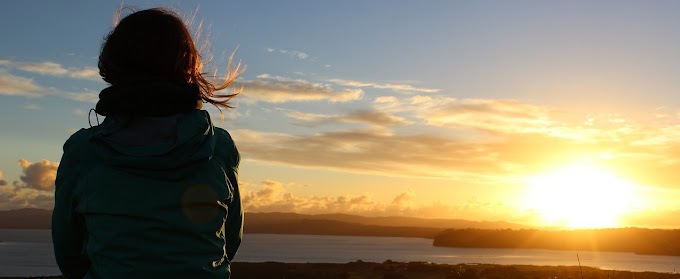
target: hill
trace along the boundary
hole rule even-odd
[[[345,214],[331,214],[311,215],[291,213],[246,213],[246,223],[244,229],[244,233],[295,234],[322,235],[370,236],[416,237],[421,238],[433,238],[446,228],[489,228],[493,229],[504,228],[525,228],[521,225],[503,222],[482,222],[454,219],[431,219],[407,217],[369,217]],[[16,210],[0,211],[0,229],[50,229],[51,217],[51,210],[25,208]]]
[[[503,230],[457,229],[446,230],[434,238],[433,245],[437,246],[467,248],[495,248],[528,249],[573,250],[619,252],[628,252],[642,254],[680,256],[680,230],[668,230],[633,228],[614,228],[610,229],[587,229],[556,231],[532,230],[534,229],[513,230],[507,229]]]
[[[248,218],[243,229],[245,233],[295,234],[310,235],[331,235],[354,236],[383,236],[400,237],[433,238],[443,230],[438,228],[396,226],[386,226],[368,225],[331,220],[315,219],[295,219],[282,221],[268,222],[263,222],[257,218]]]
[[[410,227],[447,229],[456,228],[500,229],[528,229],[528,226],[500,221],[493,222],[479,221],[474,221],[459,219],[436,219],[409,217],[392,216],[390,217],[370,217],[346,214],[313,214],[281,213],[248,213],[249,222],[256,218],[265,218],[281,220],[307,219],[314,220],[329,220],[367,225],[384,226],[401,226]]]
[[[320,235],[372,236],[414,237],[423,238],[432,238],[447,228],[484,228],[489,229],[526,228],[526,226],[504,222],[483,222],[455,219],[432,219],[408,217],[369,217],[345,214],[320,214],[316,215],[275,212],[273,213],[246,213],[246,224],[244,229],[245,233],[303,234]]]
[[[300,220],[304,219],[313,220],[329,220],[350,223],[354,223],[366,225],[387,226],[421,227],[426,228],[439,228],[443,229],[458,228],[500,229],[527,229],[532,227],[518,224],[500,221],[493,222],[481,221],[473,221],[461,219],[436,219],[394,216],[390,217],[370,217],[346,214],[318,214],[312,215],[308,214],[286,213],[247,213],[248,221],[250,223],[285,221]]]
[[[518,278],[644,278],[673,279],[677,278],[677,273],[640,272],[608,270],[590,267],[568,266],[497,265],[493,264],[438,264],[423,262],[395,262],[388,260],[382,263],[378,263],[358,261],[347,263],[320,263],[242,262],[235,262],[231,263],[232,278],[249,279],[274,279],[285,278],[308,279],[373,279],[377,278],[400,279],[408,278],[413,279],[460,279],[503,278],[513,279]],[[60,276],[51,276],[47,277],[0,277],[2,279],[60,279],[65,278]]]
[[[50,229],[51,225],[51,220],[52,210],[29,208],[4,211],[0,211],[0,229]]]

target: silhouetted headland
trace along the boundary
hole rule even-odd
[[[471,229],[452,229],[444,231],[434,238],[433,246],[468,248],[496,248],[529,249],[574,250],[620,252],[630,252],[638,254],[659,255],[680,256],[680,230],[668,230],[633,228],[617,228],[615,229],[590,229],[555,231],[528,229],[513,230],[509,229],[495,230]]]
[[[370,217],[342,214],[329,214],[311,215],[291,213],[246,213],[245,233],[359,236],[410,237],[434,239],[433,246],[468,248],[548,249],[555,250],[574,250],[620,252],[628,252],[640,254],[680,256],[680,230],[671,230],[632,228],[567,230],[561,231],[531,229],[521,225],[504,222],[480,222],[456,219],[431,219],[407,217]],[[42,209],[20,209],[0,212],[0,229],[49,229],[51,211]]]
[[[233,262],[232,267],[232,278],[245,279],[277,279],[284,278],[307,279],[425,279],[449,279],[518,278],[526,279],[531,278],[644,278],[674,279],[679,277],[677,273],[640,272],[605,270],[590,267],[568,266],[497,265],[491,264],[459,264],[453,265],[422,262],[401,263],[388,260],[382,263],[377,263],[357,261],[344,264],[322,263],[283,263],[275,262],[255,263]],[[60,279],[64,277],[52,276],[50,277],[29,277],[35,279],[39,278],[48,279]],[[27,277],[8,277],[2,279],[23,279]]]

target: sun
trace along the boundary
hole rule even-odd
[[[631,208],[635,187],[631,182],[611,174],[605,170],[589,164],[578,164],[564,167],[550,172],[527,178],[527,190],[523,203],[526,209],[533,210],[541,217],[543,225],[554,226],[563,226],[574,228],[618,227],[619,225],[619,218]]]

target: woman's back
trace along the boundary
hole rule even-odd
[[[52,223],[53,240],[56,260],[66,278],[228,278],[230,274],[229,264],[241,242],[243,217],[237,179],[240,157],[231,136],[224,129],[213,127],[209,113],[201,109],[203,103],[210,103],[218,107],[231,108],[228,101],[239,93],[217,95],[213,93],[228,87],[241,72],[228,66],[228,75],[221,81],[208,81],[203,76],[200,56],[186,27],[179,17],[163,9],[151,9],[133,13],[122,19],[106,39],[101,51],[99,62],[100,74],[111,86],[101,91],[95,111],[107,117],[100,125],[75,132],[64,145],[64,153],[57,174],[55,200]]]
[[[79,131],[66,143],[64,156],[57,183],[59,191],[67,191],[74,205],[73,211],[77,218],[81,218],[86,231],[83,253],[90,262],[89,271],[92,278],[145,278],[161,276],[168,278],[225,278],[229,273],[229,258],[233,257],[239,244],[242,216],[237,189],[230,181],[236,182],[236,168],[239,158],[233,142],[225,130],[213,128],[206,112],[197,110],[178,118],[176,139],[158,141],[142,145],[127,145],[110,140],[120,133],[127,119],[115,117],[106,119],[101,126]],[[58,222],[54,230],[61,230]],[[59,208],[55,208],[55,214],[60,214]]]

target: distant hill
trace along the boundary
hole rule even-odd
[[[252,225],[282,223],[287,223],[292,221],[307,220],[326,220],[367,225],[383,226],[406,227],[435,228],[443,229],[460,228],[499,229],[527,229],[532,227],[523,225],[499,221],[497,222],[490,222],[472,221],[460,219],[433,219],[409,217],[370,217],[346,214],[314,214],[316,215],[276,212],[270,213],[246,213],[248,225]]]
[[[510,228],[517,229],[529,227],[505,222],[482,222],[454,219],[431,219],[408,217],[369,217],[345,214],[324,214],[314,215],[291,213],[282,213],[247,213],[244,231],[248,233],[302,234],[330,235],[367,236],[383,236],[406,237],[432,238],[447,228],[469,228],[502,229]]]
[[[482,222],[454,219],[431,219],[407,217],[369,217],[345,214],[327,214],[313,215],[290,213],[246,213],[245,233],[298,234],[337,235],[364,236],[386,236],[432,238],[447,228],[478,228],[487,229],[526,228],[526,226],[504,222]],[[33,209],[26,208],[16,210],[0,211],[0,228],[25,229],[50,229],[51,210]]]
[[[51,219],[52,211],[50,210],[30,208],[24,208],[22,209],[4,211],[0,211],[0,229],[50,229],[51,225]]]
[[[331,220],[309,219],[293,219],[285,221],[271,222],[261,222],[258,217],[252,218],[248,215],[244,230],[245,233],[293,234],[314,235],[332,235],[355,236],[379,236],[406,237],[427,238],[432,239],[437,235],[443,231],[443,229],[437,228],[415,227],[395,226],[386,226],[368,225]]]
[[[436,246],[466,248],[494,248],[527,249],[574,250],[620,252],[629,252],[641,254],[680,256],[680,230],[668,230],[633,228],[615,228],[610,229],[586,229],[555,231],[535,230],[531,229],[513,230],[454,229],[446,230],[434,238],[433,245]]]

